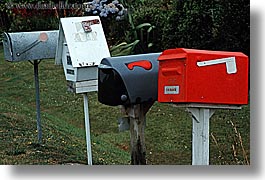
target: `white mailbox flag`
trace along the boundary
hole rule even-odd
[[[229,58],[224,58],[212,60],[204,61],[201,62],[197,62],[197,65],[200,67],[206,66],[219,64],[224,63],[226,64],[226,69],[228,74],[233,74],[237,72],[236,62],[236,58],[234,57],[227,57]]]

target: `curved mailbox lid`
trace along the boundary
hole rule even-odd
[[[126,88],[131,104],[135,104],[140,102],[148,101],[152,99],[153,101],[157,101],[157,95],[158,73],[158,63],[157,59],[161,53],[151,53],[149,54],[143,54],[127,56],[112,57],[103,59],[98,67],[100,69],[112,69],[116,71],[120,76]],[[99,79],[100,81],[100,76]]]

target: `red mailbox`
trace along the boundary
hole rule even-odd
[[[158,101],[161,102],[186,103],[195,103],[218,104],[224,104],[239,105],[248,104],[248,58],[245,54],[238,52],[211,51],[180,48],[170,49],[164,51],[159,57],[158,94]]]

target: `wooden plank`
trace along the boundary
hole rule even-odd
[[[92,92],[98,91],[98,86],[86,86],[88,87],[83,87],[77,88],[75,89],[75,93],[78,93],[79,95],[79,93]]]
[[[91,92],[98,91],[98,80],[93,80],[89,81],[85,81],[79,82],[68,81],[67,83],[68,91],[73,92],[78,94],[81,93]]]
[[[97,86],[98,84],[98,80],[88,80],[90,81],[86,81],[76,82],[75,84],[76,89],[77,88],[91,86]]]

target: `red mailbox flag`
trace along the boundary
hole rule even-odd
[[[150,61],[146,60],[142,60],[138,61],[132,62],[128,64],[127,65],[127,66],[129,70],[133,70],[135,66],[141,67],[145,69],[146,70],[150,70],[152,67],[152,63]]]

